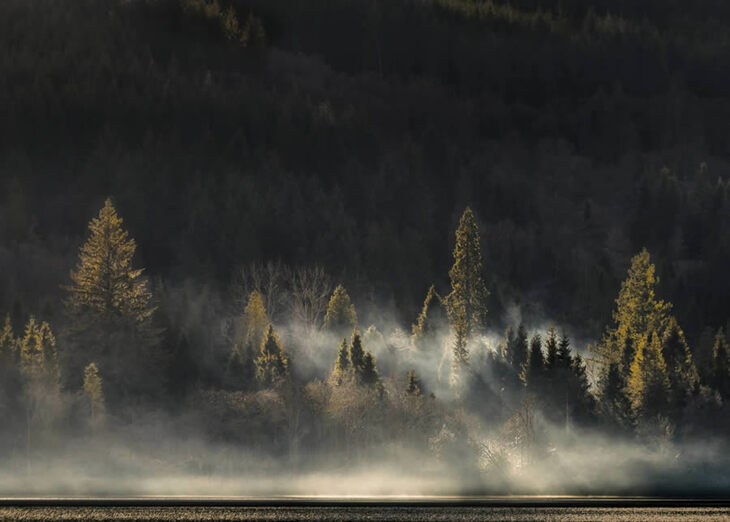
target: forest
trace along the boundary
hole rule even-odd
[[[730,261],[730,94],[730,7],[719,1],[477,0],[3,0],[0,11],[0,411],[5,424],[0,432],[0,489],[10,492],[140,491],[139,475],[191,477],[186,487],[240,492],[241,485],[192,481],[201,477],[257,477],[243,491],[372,491],[376,472],[401,468],[398,483],[383,481],[378,491],[634,494],[723,492],[729,487]],[[348,481],[303,478],[318,469],[352,478]],[[68,468],[86,480],[63,481]],[[292,471],[300,481],[279,479]]]

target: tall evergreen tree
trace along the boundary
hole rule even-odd
[[[626,383],[623,377],[618,363],[611,363],[608,370],[602,377],[602,381],[599,387],[601,391],[599,405],[604,418],[614,427],[626,431],[633,429],[633,412],[630,400],[626,393]]]
[[[259,292],[254,290],[249,294],[247,304],[239,321],[234,344],[228,364],[227,373],[227,380],[236,389],[247,389],[251,387],[256,374],[256,368],[254,360],[258,357],[260,347],[270,323],[269,317],[264,305],[263,297]]]
[[[528,338],[526,330],[523,324],[520,324],[516,334],[512,340],[508,343],[508,359],[513,369],[517,375],[521,375],[524,367],[527,362],[528,354]]]
[[[350,363],[355,376],[360,381],[363,370],[365,353],[362,346],[361,338],[359,332],[355,331],[352,336],[349,353]]]
[[[158,349],[159,333],[152,325],[153,306],[151,293],[146,282],[142,278],[142,269],[135,269],[132,265],[136,244],[122,227],[123,221],[108,198],[99,213],[89,224],[90,235],[80,250],[77,267],[71,274],[72,283],[68,288],[69,295],[66,303],[70,318],[64,337],[63,359],[67,387],[81,388],[84,368],[89,359],[94,359],[105,376],[109,397],[117,399],[133,395],[159,393],[162,388],[160,365],[162,356]]]
[[[255,362],[257,370],[257,377],[260,384],[265,387],[273,386],[280,382],[288,376],[288,361],[278,336],[274,330],[272,325],[269,325],[260,348],[260,354]]]
[[[362,384],[369,385],[376,384],[379,380],[376,364],[376,360],[374,355],[370,351],[364,353],[360,381],[361,379]]]
[[[542,339],[540,334],[535,334],[530,341],[530,348],[528,361],[523,370],[522,377],[524,383],[529,391],[539,394],[542,390],[545,365],[544,355],[542,349]]]
[[[454,262],[449,272],[451,283],[451,292],[444,300],[450,325],[454,334],[453,360],[452,377],[456,380],[461,367],[469,361],[468,344],[472,337],[483,328],[487,312],[486,301],[489,294],[482,278],[482,261],[478,227],[472,211],[468,206],[462,215],[456,233],[456,242],[453,254]]]
[[[336,384],[341,384],[351,370],[349,350],[347,339],[343,339],[339,346],[334,368],[333,375]]]
[[[558,345],[559,343],[556,329],[553,327],[549,327],[547,338],[545,343],[546,355],[545,364],[547,369],[551,370],[555,368],[557,364],[558,350]]]
[[[342,285],[338,285],[335,289],[329,301],[325,317],[325,328],[330,331],[338,333],[350,332],[357,327],[357,315],[354,307],[346,290]]]
[[[661,338],[669,320],[670,304],[657,299],[655,293],[659,280],[655,274],[655,267],[652,263],[648,251],[644,248],[640,253],[633,257],[626,278],[622,283],[613,317],[614,326],[608,329],[600,344],[592,350],[599,365],[599,371],[603,374],[607,373],[610,363],[618,363],[624,378],[629,382],[631,370],[637,351],[639,343],[646,343],[655,331]],[[599,382],[607,382],[604,378]]]
[[[694,389],[698,380],[698,375],[693,360],[691,352],[684,335],[675,318],[671,316],[662,340],[662,352],[666,365],[670,384],[669,413],[673,420],[678,421],[691,393]]]

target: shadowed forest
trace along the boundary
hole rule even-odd
[[[730,338],[730,188],[730,5],[717,1],[499,0],[5,0],[0,3],[0,342],[1,490],[6,494],[136,493],[317,494],[467,493],[718,494],[730,488]]]

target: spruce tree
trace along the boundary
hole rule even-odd
[[[570,386],[569,396],[571,397],[573,416],[575,421],[582,423],[588,422],[592,420],[595,412],[595,399],[590,391],[590,383],[586,371],[586,367],[580,354],[576,354],[571,364],[572,378],[569,382]]]
[[[260,384],[264,387],[269,387],[277,384],[287,377],[288,371],[288,361],[278,336],[274,330],[272,325],[269,325],[260,348],[260,354],[255,362],[257,370],[257,377]]]
[[[20,366],[22,374],[29,380],[41,380],[54,387],[58,385],[59,371],[56,349],[56,340],[47,322],[38,323],[32,315],[26,324],[25,331],[20,347]]]
[[[458,368],[468,362],[468,344],[474,334],[478,333],[483,328],[487,312],[486,301],[489,294],[482,278],[482,261],[478,229],[474,215],[471,209],[467,207],[462,215],[456,234],[456,242],[453,254],[454,263],[449,272],[451,283],[451,292],[444,300],[450,325],[455,337],[453,351],[454,370],[458,372]]]
[[[325,317],[325,328],[329,331],[340,333],[350,332],[357,327],[357,316],[354,305],[351,303],[349,295],[342,285],[338,285],[335,289],[329,301]]]

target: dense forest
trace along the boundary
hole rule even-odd
[[[0,211],[0,405],[6,472],[34,469],[50,454],[71,453],[70,443],[86,445],[192,439],[219,449],[217,465],[187,447],[185,461],[165,465],[200,474],[239,470],[225,451],[246,451],[273,460],[303,469],[324,462],[333,466],[411,452],[460,476],[460,487],[567,491],[630,488],[678,489],[671,471],[695,472],[700,461],[719,466],[683,488],[727,488],[730,480],[724,461],[697,455],[697,443],[727,450],[730,389],[730,236],[725,232],[730,222],[730,7],[721,1],[479,0],[4,0],[0,5]],[[586,450],[590,441],[622,441],[653,470],[624,483],[576,475],[564,456]],[[553,468],[564,471],[557,482],[517,482],[515,477]],[[114,465],[127,470],[144,463],[117,452]]]

